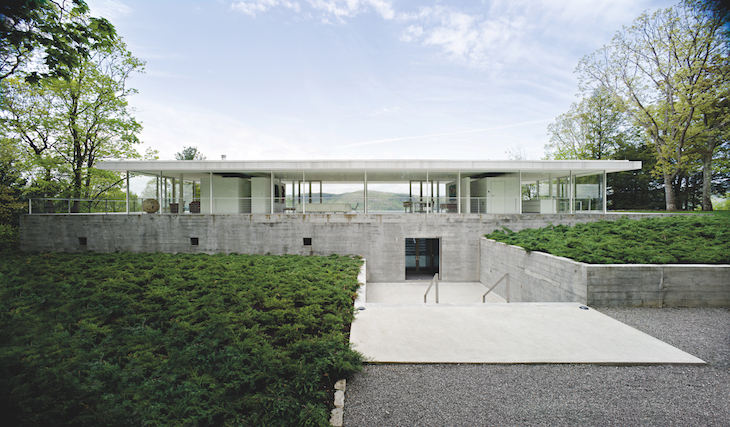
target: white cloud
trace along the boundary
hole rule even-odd
[[[273,8],[281,7],[298,12],[302,9],[298,3],[285,0],[254,0],[252,1],[241,1],[231,4],[231,9],[237,11],[242,12],[251,16],[255,17],[257,13],[263,13]]]
[[[423,33],[423,27],[416,25],[411,25],[401,34],[400,40],[406,42],[413,42],[418,40]]]
[[[439,47],[448,58],[479,68],[495,67],[516,54],[514,49],[524,37],[524,33],[526,29],[526,19],[521,16],[512,17],[498,14],[494,14],[497,18],[491,19],[478,14],[470,14],[462,11],[441,7],[435,8],[423,8],[418,14],[402,15],[403,20],[414,20],[418,23],[411,25],[401,34],[400,41],[417,43]]]
[[[343,18],[353,17],[368,10],[373,9],[385,19],[390,20],[395,17],[395,12],[390,1],[384,0],[308,0],[311,7],[326,13],[322,20],[327,20],[330,16],[343,23]]]
[[[92,15],[102,17],[112,22],[116,20],[130,15],[133,13],[133,9],[119,1],[115,0],[88,0],[87,3],[91,9]]]
[[[310,9],[320,14],[320,19],[324,22],[329,23],[333,20],[341,23],[345,22],[345,18],[351,18],[359,14],[372,10],[379,14],[383,19],[390,20],[395,18],[396,14],[394,9],[390,0],[307,0]],[[303,18],[310,18],[314,16],[311,11],[303,12],[299,3],[293,2],[286,0],[250,0],[248,1],[240,1],[231,4],[231,9],[237,11],[247,14],[253,17],[260,13],[264,13],[272,9],[279,8],[283,8],[290,9],[297,13],[302,12]]]

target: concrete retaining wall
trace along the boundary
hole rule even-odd
[[[355,214],[270,214],[194,215],[186,214],[43,214],[22,216],[20,230],[21,249],[27,251],[102,251],[206,253],[293,254],[307,255],[356,254],[368,258],[367,280],[373,282],[405,281],[405,238],[439,238],[441,245],[441,281],[479,281],[481,260],[479,253],[481,236],[503,226],[518,231],[525,228],[538,228],[553,224],[571,225],[604,219],[613,220],[621,216],[613,214],[547,215],[533,214],[513,215],[423,214]],[[312,238],[312,246],[304,246],[303,238]],[[191,245],[191,238],[198,238],[198,246]],[[86,246],[80,245],[79,238],[86,238]],[[646,215],[636,214],[629,217],[638,218]]]
[[[509,298],[511,302],[547,301],[562,302],[579,302],[594,306],[664,307],[730,307],[730,265],[595,265],[576,262],[569,259],[538,252],[528,252],[521,248],[482,238],[481,243],[481,282],[490,287],[506,273],[510,274]],[[506,284],[502,283],[493,291],[506,299],[507,293]]]
[[[481,252],[481,263],[480,280],[485,286],[490,287],[496,283],[505,273],[509,273],[509,302],[580,302],[585,304],[588,298],[584,279],[586,273],[585,264],[577,263],[567,259],[540,252],[528,252],[521,248],[492,240],[482,237],[480,246]],[[492,291],[507,299],[507,283],[503,282]]]

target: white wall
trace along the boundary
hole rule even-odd
[[[253,177],[251,179],[252,213],[263,213],[265,214],[270,213],[271,207],[271,182],[270,178],[262,177]]]
[[[224,177],[217,175],[213,175],[213,212],[220,214],[249,213],[244,210],[244,201],[242,198],[250,196],[250,184],[247,179],[232,177]],[[201,213],[210,213],[210,178],[206,176],[201,178]]]

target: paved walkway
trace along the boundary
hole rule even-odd
[[[369,284],[367,285],[366,302],[358,304],[359,309],[352,325],[350,339],[356,349],[372,362],[396,363],[560,363],[633,364],[704,364],[702,360],[594,310],[577,303],[494,303],[484,304],[464,301],[480,300],[485,289],[479,284],[440,283],[440,303],[423,304],[423,293],[429,283]]]
[[[420,426],[424,427],[489,426],[501,427],[534,426],[572,427],[577,426],[727,426],[730,419],[730,333],[730,309],[622,308],[598,308],[602,313],[705,360],[707,365],[687,365],[659,364],[624,366],[585,364],[366,364],[363,372],[348,380],[345,399],[344,426]]]

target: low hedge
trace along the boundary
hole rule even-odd
[[[59,425],[80,426],[147,425],[328,426],[332,384],[360,369],[363,357],[350,348],[347,332],[353,317],[353,302],[361,259],[340,256],[320,257],[232,255],[111,254],[25,254],[0,252],[0,408],[6,425],[39,426]]]
[[[560,225],[534,229],[525,229],[515,233],[508,229],[498,230],[484,236],[491,239],[522,247],[529,251],[539,251],[573,259],[580,262],[596,264],[730,264],[730,215],[686,215],[648,218],[633,220],[624,217],[613,221],[601,221],[576,225],[572,227]]]

